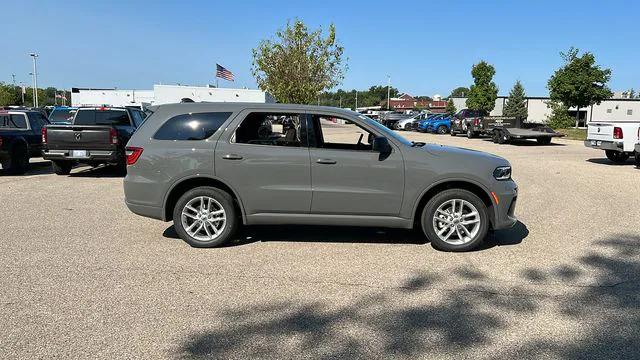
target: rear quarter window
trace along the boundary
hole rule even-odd
[[[208,138],[214,134],[230,116],[232,112],[208,112],[206,113],[195,113],[178,115],[173,117],[168,120],[158,129],[153,138],[157,140],[203,140]]]

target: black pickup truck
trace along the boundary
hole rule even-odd
[[[42,153],[44,159],[52,161],[54,172],[59,175],[65,175],[69,174],[74,164],[80,163],[95,166],[102,164],[117,165],[122,172],[126,167],[125,146],[131,136],[144,120],[145,114],[140,110],[132,108],[118,107],[84,107],[78,109],[70,125],[50,125],[46,127],[42,134],[44,144]]]
[[[33,157],[39,157],[41,152],[42,144],[42,128],[49,123],[46,117],[40,112],[33,110],[15,110],[0,110],[0,163],[5,171],[12,174],[24,174],[29,168],[29,159]]]

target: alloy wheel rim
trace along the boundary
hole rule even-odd
[[[432,220],[433,226],[437,236],[443,241],[449,244],[456,245],[462,245],[471,242],[477,235],[480,230],[481,224],[480,215],[476,207],[468,201],[461,199],[451,199],[441,204],[436,210]]]
[[[182,225],[187,234],[193,238],[200,241],[208,241],[216,239],[224,230],[226,226],[226,212],[220,203],[213,198],[206,196],[192,198],[184,207],[181,214],[181,219]]]

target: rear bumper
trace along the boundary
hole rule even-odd
[[[125,203],[129,210],[138,215],[155,219],[159,220],[163,220],[163,209],[159,207],[148,206],[144,205],[133,204],[125,200]]]
[[[73,157],[71,154],[71,150],[50,150],[46,149],[42,151],[43,160],[58,160],[82,162],[97,162],[115,164],[122,162],[124,158],[119,151],[107,150],[87,150],[87,157]]]
[[[611,150],[615,151],[624,152],[624,144],[621,142],[604,141],[598,140],[585,140],[584,143],[585,146],[591,148],[603,150]]]

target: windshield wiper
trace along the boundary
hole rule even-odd
[[[421,147],[426,145],[426,143],[422,142],[420,142],[412,141],[412,145],[410,146],[415,147]]]

